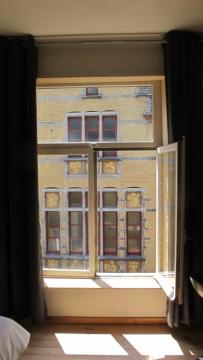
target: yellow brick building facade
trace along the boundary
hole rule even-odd
[[[139,150],[115,150],[108,152],[98,152],[97,156],[98,212],[98,271],[107,273],[112,272],[155,272],[156,222],[156,152],[152,150],[143,151]],[[145,84],[132,86],[107,86],[96,88],[74,87],[52,88],[39,88],[37,96],[38,102],[38,142],[80,142],[91,141],[102,142],[109,141],[122,142],[151,141],[153,137],[153,86]],[[39,156],[39,187],[41,241],[45,268],[76,269],[88,269],[88,207],[87,194],[88,190],[87,161],[85,154],[77,155],[64,154],[51,156]]]

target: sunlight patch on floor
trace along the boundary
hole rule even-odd
[[[55,335],[59,342],[61,347],[65,354],[70,355],[110,355],[108,356],[116,355],[120,355],[126,356],[128,354],[119,343],[115,340],[113,336],[109,334],[81,334],[75,333],[77,334],[56,333]]]
[[[177,356],[184,355],[177,341],[169,334],[123,334],[123,335],[128,342],[136,349],[136,351],[140,353],[140,355],[149,356],[153,359],[160,359],[165,357],[166,356]]]

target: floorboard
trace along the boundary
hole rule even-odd
[[[51,324],[45,324],[38,326],[33,326],[27,327],[31,334],[30,344],[22,357],[22,360],[61,360],[65,359],[74,360],[141,360],[145,359],[152,360],[158,359],[173,360],[185,360],[196,359],[196,357],[203,353],[203,332],[202,328],[197,328],[171,329],[164,325],[160,326],[156,325],[151,326],[137,325],[111,325],[89,325]]]

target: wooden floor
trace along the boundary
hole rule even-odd
[[[203,333],[201,329],[196,329],[186,328],[183,330],[173,330],[164,325],[160,326],[120,325],[81,325],[59,324],[43,324],[45,325],[27,327],[31,334],[31,338],[29,346],[22,357],[22,360],[61,360],[65,359],[74,360],[131,360],[146,359],[150,360],[157,359],[173,360],[194,359],[201,354],[203,355]]]

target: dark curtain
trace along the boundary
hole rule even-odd
[[[36,100],[35,92],[36,84],[36,49],[32,35],[23,37],[0,37],[0,115],[1,127],[0,136],[1,172],[0,231],[0,315],[14,318],[18,321],[30,317],[35,321],[41,321],[45,315],[45,305],[43,291],[39,234],[37,183],[37,165]]]
[[[169,142],[181,140],[184,135],[186,139],[186,185],[185,234],[184,259],[184,277],[183,305],[179,306],[176,302],[168,302],[168,322],[170,326],[178,326],[182,323],[190,324],[194,322],[201,321],[203,317],[203,300],[197,296],[191,285],[189,277],[191,276],[197,279],[203,279],[203,236],[202,215],[203,193],[203,182],[202,178],[203,166],[202,156],[203,150],[202,146],[203,142],[203,102],[202,79],[202,46],[197,34],[183,31],[170,31],[166,37],[166,44],[164,44],[167,99],[168,120]]]

